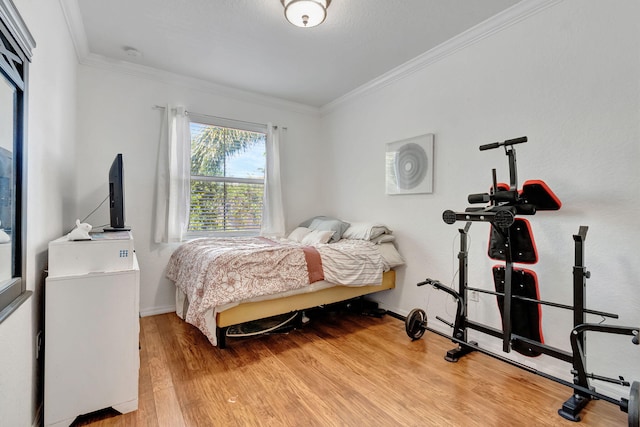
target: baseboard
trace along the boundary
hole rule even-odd
[[[146,309],[140,311],[140,316],[142,317],[146,317],[155,315],[164,314],[177,311],[175,305],[171,305],[173,306],[155,307],[154,307]]]
[[[406,316],[404,316],[388,309],[386,309],[388,315],[397,319],[404,321],[406,320]]]

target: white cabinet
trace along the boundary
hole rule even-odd
[[[134,251],[122,252],[118,249],[118,256],[125,254],[131,258],[130,268],[117,271],[96,271],[85,273],[82,265],[77,268],[84,274],[68,274],[74,272],[65,268],[65,276],[51,275],[46,279],[45,292],[45,343],[44,426],[69,426],[77,416],[111,407],[122,413],[134,411],[138,406],[139,338],[139,268]],[[96,250],[102,251],[100,240],[72,243],[71,251],[89,253]],[[122,241],[122,245],[132,245],[132,241]],[[64,259],[64,254],[56,254]]]

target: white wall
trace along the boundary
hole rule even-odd
[[[75,154],[75,101],[76,59],[71,40],[58,2],[38,2],[31,0],[13,0],[37,43],[29,73],[29,88],[26,156],[28,160],[27,181],[27,270],[25,276],[27,289],[34,291],[34,295],[0,325],[0,415],[0,426],[29,426],[36,421],[39,404],[39,364],[42,360],[36,360],[35,340],[41,326],[43,271],[46,267],[47,242],[63,234],[63,223],[75,208],[76,195],[74,182]]]
[[[453,320],[456,304],[442,292],[414,285],[428,276],[456,286],[458,224],[449,227],[440,218],[445,209],[464,210],[468,193],[486,192],[491,184],[491,168],[497,168],[499,181],[509,182],[507,158],[503,149],[479,152],[479,145],[526,135],[530,142],[517,146],[520,183],[527,179],[544,179],[564,204],[558,212],[541,212],[530,218],[541,261],[531,268],[537,271],[542,299],[572,304],[573,236],[581,224],[590,226],[586,242],[586,263],[592,274],[587,286],[588,308],[618,313],[620,318],[606,323],[638,326],[640,322],[640,295],[636,286],[640,271],[635,250],[640,237],[635,217],[639,211],[640,83],[640,27],[636,24],[640,3],[632,0],[611,2],[567,0],[544,10],[393,83],[328,109],[322,124],[331,152],[325,198],[342,219],[383,221],[395,230],[399,249],[408,263],[398,271],[398,288],[380,297],[380,301],[389,309],[406,315],[414,307],[426,308],[431,327],[450,333],[450,328],[434,319],[436,315]],[[384,163],[385,144],[426,133],[435,133],[434,194],[385,196]],[[589,368],[603,375],[640,380],[640,349],[630,343],[630,337],[605,338],[589,335]],[[490,268],[495,263],[487,258],[488,224],[476,223],[471,228],[469,285],[493,290]],[[545,307],[542,316],[546,343],[569,351],[570,312]],[[471,318],[499,328],[501,322],[494,297],[482,296],[480,302],[470,304]],[[539,369],[568,378],[569,365],[543,357],[525,361]],[[481,345],[499,350],[501,342],[477,333]]]
[[[128,73],[119,68],[105,65],[79,67],[78,132],[78,166],[76,171],[79,207],[75,215],[68,218],[68,223],[72,226],[76,217],[83,218],[97,206],[108,193],[107,172],[116,153],[123,152],[125,173],[126,222],[134,233],[136,252],[141,266],[141,289],[140,308],[143,315],[171,311],[175,305],[173,284],[165,278],[165,267],[175,246],[153,243],[153,211],[158,143],[163,112],[152,107],[165,104],[183,105],[192,112],[260,123],[270,122],[287,128],[281,148],[283,169],[282,178],[284,185],[283,195],[289,228],[316,212],[318,187],[323,156],[319,136],[319,115],[317,110],[253,96],[248,100],[217,93],[206,85],[181,79],[146,76],[143,71]],[[109,223],[106,204],[87,221],[95,226]]]

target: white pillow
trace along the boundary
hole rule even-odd
[[[379,244],[384,243],[391,242],[395,241],[395,236],[391,234],[383,234],[375,238],[371,239],[371,242],[375,244]]]
[[[303,238],[308,235],[311,231],[309,228],[303,227],[298,227],[290,233],[288,237],[289,240],[292,240],[298,242],[302,242]]]
[[[391,269],[392,268],[405,264],[404,260],[397,250],[392,242],[387,242],[376,245],[379,249],[382,256],[386,261],[389,265]]]
[[[328,230],[324,231],[320,230],[311,230],[301,241],[301,243],[307,245],[322,244],[326,243],[330,240],[334,233],[334,231]]]
[[[345,230],[342,236],[343,238],[352,239],[367,240],[371,240],[383,234],[391,234],[392,232],[389,228],[382,224],[378,223],[372,223],[356,222],[350,224],[349,228]]]

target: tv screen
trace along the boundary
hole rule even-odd
[[[123,156],[119,152],[116,156],[109,170],[109,191],[110,223],[110,227],[105,227],[103,231],[122,231],[131,230],[125,224],[124,188]]]

